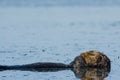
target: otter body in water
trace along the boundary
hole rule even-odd
[[[72,69],[77,68],[83,67],[98,68],[110,68],[110,60],[106,55],[101,52],[93,50],[89,51],[83,52],[81,54],[74,59],[74,61],[73,61],[69,64],[58,63],[46,62],[40,62],[31,64],[19,65],[8,66],[4,66],[0,65],[0,69],[3,70],[10,70],[8,69],[13,70],[28,70],[26,69],[30,70],[29,69],[33,70],[38,69],[45,69],[56,68],[60,68],[58,69],[62,68],[66,69],[64,68],[74,68]]]

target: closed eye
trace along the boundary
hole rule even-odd
[[[102,59],[101,55],[100,57],[99,55],[97,62],[100,62]]]

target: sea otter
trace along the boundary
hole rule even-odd
[[[104,53],[94,50],[89,50],[91,51],[86,51],[81,53],[80,55],[75,58],[73,62],[70,63],[71,66],[75,68],[76,67],[84,67],[97,68],[110,68],[110,60]]]
[[[62,69],[69,69],[67,68],[75,69],[88,67],[91,68],[99,68],[106,69],[104,68],[110,69],[110,60],[106,55],[101,52],[94,50],[89,50],[91,51],[87,51],[83,52],[78,56],[69,64],[58,63],[46,62],[41,62],[29,64],[22,65],[18,65],[8,66],[0,65],[0,70],[32,70],[32,71],[36,70],[40,70],[40,71],[44,70],[48,70],[48,71],[52,69],[52,70],[57,69],[55,70]]]

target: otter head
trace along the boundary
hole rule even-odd
[[[94,50],[89,50],[91,51],[86,51],[81,53],[80,55],[75,58],[73,62],[71,62],[71,66],[75,68],[76,67],[89,67],[93,68],[91,67],[96,68],[110,68],[110,60],[106,55],[101,52]]]

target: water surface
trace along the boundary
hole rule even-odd
[[[120,11],[120,7],[118,6],[96,6],[98,7],[76,6],[72,7],[68,6],[64,7],[58,6],[56,7],[0,7],[0,64],[3,65],[14,65],[30,63],[39,62],[55,62],[70,63],[74,58],[76,56],[80,54],[80,52],[87,50],[98,50],[104,52],[111,60],[112,65],[110,74],[104,79],[108,80],[119,79],[120,71],[120,40],[119,42],[120,36],[120,15],[119,17]],[[70,70],[66,70],[55,72],[37,72],[13,70],[8,70],[6,71],[0,71],[0,79],[5,80],[15,80],[13,79],[22,80],[20,79],[25,80],[27,79],[32,80],[36,79],[39,80],[79,80],[79,78],[76,78],[74,73]]]

